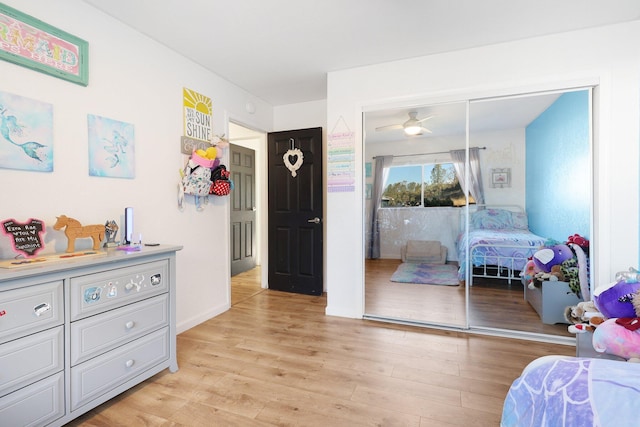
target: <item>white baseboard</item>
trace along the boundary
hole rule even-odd
[[[351,310],[344,309],[338,308],[334,308],[327,306],[325,309],[325,314],[329,316],[343,317],[347,318],[362,319],[362,313],[356,313]]]
[[[230,308],[230,302],[222,305],[218,306],[185,320],[178,323],[176,326],[177,335],[195,326],[221,314],[229,310]]]

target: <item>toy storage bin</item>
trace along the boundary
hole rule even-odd
[[[567,306],[576,306],[581,300],[571,291],[567,282],[553,281],[542,281],[540,287],[536,286],[535,289],[531,289],[525,284],[524,289],[525,299],[536,311],[544,324],[567,323],[564,315],[564,311]]]

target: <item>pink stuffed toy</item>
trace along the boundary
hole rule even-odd
[[[593,334],[593,347],[597,352],[610,354],[618,356],[628,360],[640,358],[640,329],[628,329],[640,326],[640,318],[633,318],[617,319],[613,318],[605,321],[596,328]],[[618,319],[628,326],[617,323]]]
[[[534,261],[531,259],[527,261],[527,262],[524,269],[521,274],[525,281],[526,282],[531,282],[538,271],[537,269],[536,269]]]

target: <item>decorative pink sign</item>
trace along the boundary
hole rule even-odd
[[[88,82],[88,43],[81,39],[10,7],[0,3],[0,58],[86,86]]]
[[[5,14],[0,14],[0,49],[64,71],[79,76],[79,47],[62,39],[12,18]]]
[[[2,228],[4,233],[12,238],[12,246],[15,252],[22,252],[26,257],[36,256],[38,252],[44,248],[42,241],[42,235],[45,230],[45,225],[43,221],[36,219],[30,219],[25,223],[19,223],[12,219],[2,221]]]

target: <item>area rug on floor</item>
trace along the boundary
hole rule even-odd
[[[390,280],[394,282],[438,285],[455,286],[459,284],[457,276],[457,266],[450,264],[439,265],[415,263],[401,263],[393,274]]]

